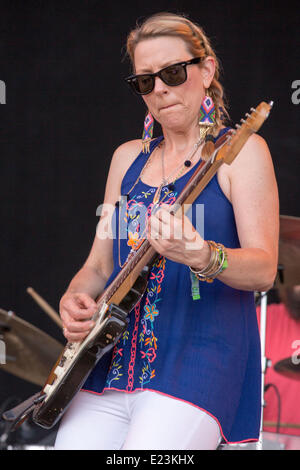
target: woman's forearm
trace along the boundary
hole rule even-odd
[[[260,292],[269,290],[272,286],[277,272],[277,261],[271,258],[271,255],[262,249],[256,248],[242,248],[238,249],[227,249],[228,262],[228,266],[217,278],[226,284],[234,288],[243,290],[260,291]]]
[[[94,299],[100,295],[104,289],[105,285],[107,281],[107,277],[100,272],[94,268],[87,265],[84,265],[80,270],[74,277],[68,287],[67,292],[79,293],[79,292],[87,294]]]

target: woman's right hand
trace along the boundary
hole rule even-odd
[[[59,307],[60,314],[63,324],[63,333],[67,340],[71,342],[80,342],[88,335],[95,324],[91,319],[96,311],[97,309],[97,304],[87,293],[75,293],[67,291],[61,299]]]

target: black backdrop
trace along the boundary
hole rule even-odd
[[[285,2],[280,9],[275,2],[176,1],[128,2],[104,2],[100,0],[78,0],[24,1],[0,1],[0,79],[6,83],[6,104],[0,107],[1,229],[0,308],[9,310],[63,342],[59,329],[25,291],[30,285],[56,309],[60,298],[71,278],[84,262],[94,237],[97,220],[96,209],[103,199],[105,181],[112,153],[117,146],[126,140],[140,137],[145,109],[141,101],[131,93],[122,79],[130,70],[124,47],[127,33],[138,19],[159,11],[183,12],[202,25],[210,38],[223,66],[223,82],[230,104],[230,112],[233,122],[238,122],[245,112],[263,100],[274,100],[274,109],[259,133],[267,140],[271,150],[278,182],[282,214],[300,216],[299,199],[299,124],[300,106],[292,86],[293,82],[300,79],[299,62],[299,10],[295,3]],[[40,388],[0,371],[0,403],[11,394],[24,398]]]

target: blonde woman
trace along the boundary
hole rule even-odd
[[[81,341],[93,327],[92,316],[95,310],[95,299],[114,278],[141,237],[146,236],[159,255],[158,260],[153,264],[144,296],[130,314],[129,326],[112,352],[101,359],[72,403],[61,423],[56,442],[56,449],[216,449],[221,441],[234,442],[257,440],[260,426],[260,344],[255,311],[253,291],[265,291],[272,286],[277,269],[278,223],[278,196],[271,157],[266,142],[257,135],[251,136],[231,166],[223,165],[194,203],[192,215],[179,218],[170,216],[168,209],[207,153],[209,145],[225,132],[226,108],[223,101],[223,90],[219,80],[219,63],[201,27],[182,16],[162,12],[151,17],[129,33],[127,47],[134,71],[127,81],[144,102],[147,109],[144,139],[127,141],[114,152],[108,176],[104,202],[113,205],[122,197],[127,197],[125,216],[120,218],[120,206],[115,208],[116,220],[121,220],[113,239],[99,236],[105,229],[107,221],[101,219],[92,249],[82,269],[75,275],[61,301],[60,308],[66,338],[71,341]],[[204,235],[195,230],[197,204],[204,208]],[[151,120],[160,122],[163,136],[151,140]],[[213,106],[212,122],[206,123],[199,116],[203,107],[209,112]],[[126,238],[119,236],[125,224]],[[141,215],[146,207],[146,221]]]

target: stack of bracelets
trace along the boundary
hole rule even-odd
[[[213,282],[214,278],[223,271],[227,268],[228,264],[227,259],[227,255],[225,247],[220,243],[216,243],[213,241],[206,240],[210,248],[210,259],[208,265],[203,269],[198,271],[191,267],[189,267],[191,271],[200,281]]]

